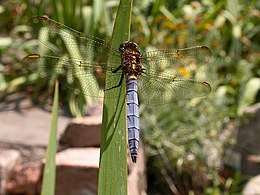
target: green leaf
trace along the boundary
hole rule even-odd
[[[56,170],[56,164],[55,160],[57,148],[57,129],[58,109],[58,82],[56,82],[55,85],[55,90],[53,106],[52,114],[51,119],[51,125],[49,137],[49,140],[47,148],[46,162],[44,167],[43,180],[41,195],[53,195],[55,194],[55,190]]]
[[[243,112],[247,106],[248,106],[253,103],[254,103],[255,100],[258,92],[259,92],[260,88],[260,79],[258,78],[251,78],[246,84],[242,95],[240,101],[239,99],[238,112],[239,115],[243,114]]]
[[[127,194],[127,160],[126,123],[125,85],[121,85],[121,86],[114,89],[105,91],[105,95],[103,109],[103,118],[101,136],[100,166],[99,171],[98,195],[107,194],[118,194],[122,195]],[[132,2],[131,0],[121,0],[119,6],[111,41],[113,46],[119,46],[123,42],[129,39],[130,25]],[[109,93],[118,93],[118,98],[111,99],[105,97],[110,96]],[[113,60],[113,56],[108,56],[108,62]]]

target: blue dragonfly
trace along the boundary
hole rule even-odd
[[[51,77],[58,78],[62,84],[76,92],[95,97],[104,97],[104,90],[112,90],[126,83],[127,124],[128,132],[128,147],[134,164],[137,160],[139,144],[139,129],[138,92],[143,99],[143,103],[152,106],[157,106],[169,103],[175,101],[208,95],[211,90],[210,84],[206,82],[202,82],[190,79],[187,77],[203,65],[207,64],[211,57],[211,52],[209,48],[205,46],[198,46],[182,49],[157,50],[141,54],[136,43],[127,41],[118,46],[114,46],[110,42],[74,30],[62,24],[45,17],[36,17],[31,19],[28,25],[31,33],[46,38],[41,40],[46,46],[55,51],[58,45],[68,48],[67,54],[58,57],[50,55],[31,54],[25,57],[23,61],[30,70],[35,71],[43,78],[47,78]],[[112,92],[105,98],[117,98],[118,94]],[[113,56],[112,60],[106,63],[108,56]],[[59,42],[55,41],[59,37],[62,41]],[[53,41],[57,45],[52,45]],[[80,82],[80,88],[77,87]]]

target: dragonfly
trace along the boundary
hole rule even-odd
[[[182,49],[171,49],[151,51],[143,54],[141,53],[137,44],[133,42],[126,41],[119,45],[113,45],[112,43],[90,35],[84,34],[44,16],[40,16],[31,19],[28,26],[32,34],[38,35],[45,38],[39,39],[42,43],[53,51],[62,56],[32,54],[24,57],[23,61],[31,71],[36,71],[42,78],[59,78],[60,83],[76,92],[95,97],[104,97],[104,91],[109,90],[113,90],[123,84],[126,84],[126,105],[128,137],[128,146],[133,164],[137,162],[140,130],[139,125],[138,96],[143,97],[143,103],[152,106],[158,106],[180,100],[205,96],[210,93],[211,87],[209,83],[190,79],[189,76],[202,66],[208,63],[211,57],[211,50],[206,46],[198,46]],[[66,53],[59,54],[57,45],[67,49]],[[111,92],[106,98],[118,98],[118,93]],[[107,62],[108,56],[112,56],[111,60]],[[62,41],[55,41],[59,37]],[[77,87],[80,82],[81,88]]]

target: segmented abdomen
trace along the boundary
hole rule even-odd
[[[138,91],[137,93],[138,88],[138,84],[136,79],[134,78],[129,78],[127,81],[127,85],[126,89],[127,91],[126,95],[127,111],[127,118],[128,138],[128,144],[132,160],[135,164],[137,157],[138,153],[139,141],[139,119],[138,100]]]

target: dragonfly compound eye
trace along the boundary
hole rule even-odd
[[[129,45],[127,44],[131,42],[128,41],[126,41],[122,43],[119,47],[119,51],[124,51],[126,47],[126,45]]]

